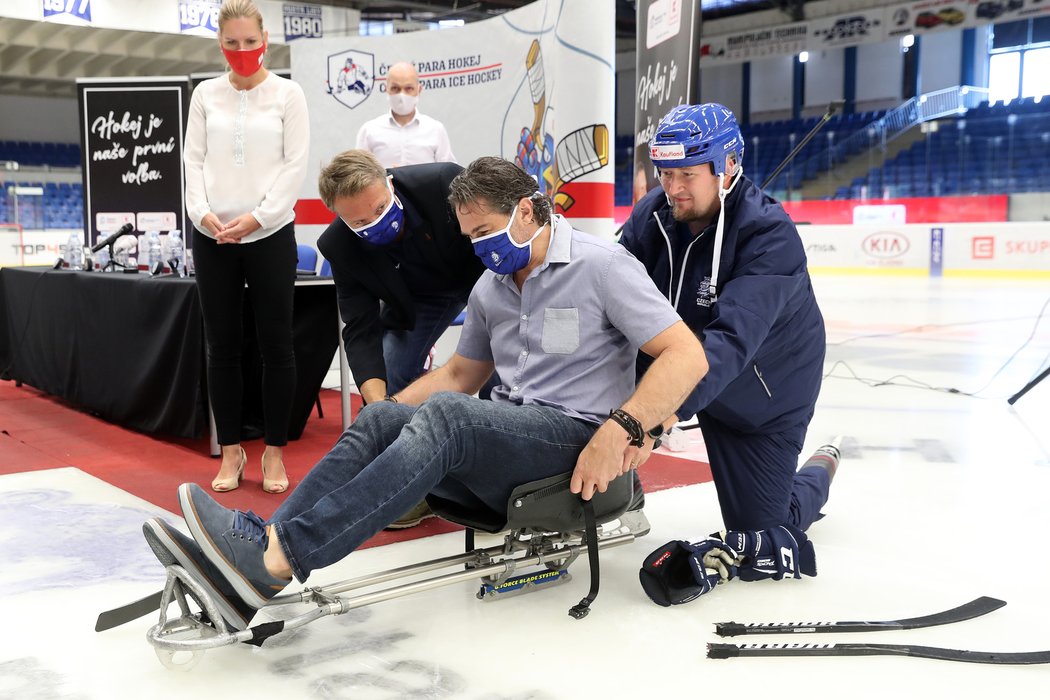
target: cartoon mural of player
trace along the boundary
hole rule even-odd
[[[328,81],[328,94],[339,94],[345,91],[365,94],[370,90],[366,85],[366,81],[371,79],[371,75],[351,57],[347,57],[342,69],[338,71],[336,79],[336,86],[333,91],[330,81]]]
[[[568,193],[561,191],[562,185],[607,165],[609,154],[609,138],[607,125],[595,124],[577,129],[563,138],[556,146],[548,128],[553,120],[553,108],[546,105],[546,86],[540,42],[534,38],[527,53],[525,62],[534,111],[534,119],[531,127],[522,127],[514,162],[536,179],[542,193],[551,196],[558,212],[563,214],[573,206],[574,200]]]

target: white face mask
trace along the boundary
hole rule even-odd
[[[388,95],[391,111],[400,116],[406,116],[412,114],[415,110],[419,99],[418,95],[410,95],[403,93]]]

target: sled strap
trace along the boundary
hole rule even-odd
[[[569,615],[578,620],[584,618],[590,611],[590,605],[595,599],[599,591],[600,577],[596,519],[592,502],[581,498],[586,522],[586,535],[590,573],[590,588],[587,596],[569,610]]]

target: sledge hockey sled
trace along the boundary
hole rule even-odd
[[[177,563],[166,567],[167,577],[163,591],[126,606],[101,614],[95,631],[103,631],[160,608],[160,620],[146,635],[166,667],[187,669],[195,665],[204,651],[241,642],[258,645],[277,633],[302,626],[324,616],[341,614],[356,608],[473,579],[481,578],[477,597],[486,601],[571,581],[569,567],[585,549],[590,563],[590,591],[568,614],[579,620],[586,616],[599,588],[598,550],[630,543],[649,532],[649,524],[641,509],[645,496],[634,488],[634,473],[624,474],[610,483],[607,490],[586,501],[569,491],[570,473],[522,484],[511,493],[505,513],[498,513],[484,506],[470,507],[431,495],[426,500],[437,516],[466,527],[464,553],[380,572],[273,598],[265,607],[269,609],[290,604],[314,603],[314,609],[287,619],[265,622],[239,630],[231,628],[206,590]],[[474,546],[475,531],[496,534],[506,531],[502,544],[479,549]],[[168,609],[173,602],[178,604],[179,616],[169,618]]]

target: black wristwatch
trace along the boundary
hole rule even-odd
[[[613,409],[610,413],[610,419],[617,423],[627,432],[630,439],[629,445],[636,447],[642,447],[644,444],[645,431],[641,423],[637,419],[621,409]]]
[[[658,424],[646,433],[649,437],[653,438],[654,442],[653,449],[656,449],[661,446],[663,437],[665,432],[662,424]]]

